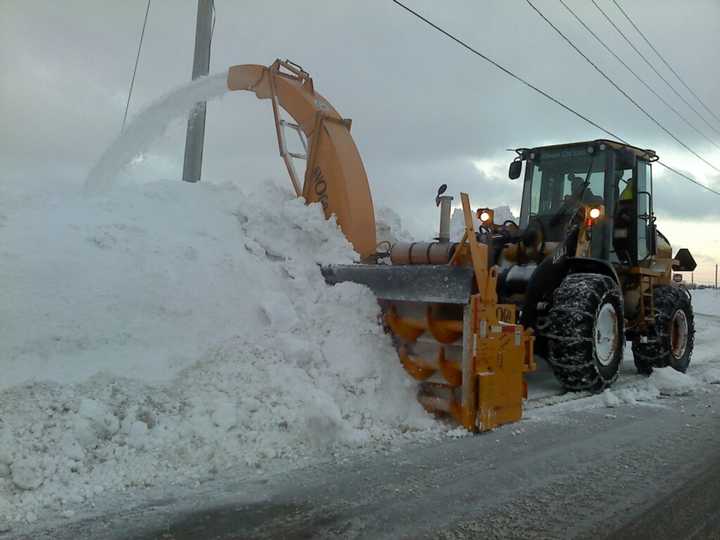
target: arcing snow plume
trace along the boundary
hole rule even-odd
[[[159,98],[137,114],[125,129],[104,153],[89,173],[85,183],[86,190],[98,192],[108,189],[116,176],[130,161],[141,153],[147,146],[164,133],[170,123],[179,116],[188,114],[196,102],[215,99],[227,92],[227,71],[197,79],[170,92]]]

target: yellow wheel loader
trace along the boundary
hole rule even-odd
[[[296,64],[278,60],[270,66],[244,65],[229,68],[228,89],[253,91],[258,97],[272,100],[279,147],[297,195],[321,204],[327,217],[333,216],[362,259],[360,264],[327,266],[322,271],[328,284],[350,281],[367,285],[376,295],[382,311],[382,323],[393,338],[401,364],[418,383],[418,400],[427,410],[451,417],[471,431],[483,431],[520,419],[527,389],[523,374],[535,369],[535,353],[547,361],[561,384],[569,390],[601,391],[616,379],[625,341],[630,339],[637,369],[648,374],[653,367],[670,366],[684,372],[692,355],[694,327],[689,293],[671,280],[672,271],[692,271],[696,265],[688,250],[680,250],[673,259],[669,242],[656,228],[652,202],[652,162],[658,159],[654,152],[607,140],[517,150],[508,175],[515,180],[525,171],[520,221],[495,224],[492,209],[482,208],[473,213],[467,194],[461,194],[465,233],[459,242],[450,242],[449,227],[452,197],[439,190],[435,201],[440,209],[440,231],[435,241],[376,246],[374,213],[366,173],[350,132],[351,124],[314,90],[312,78]],[[288,151],[286,130],[296,131],[305,152]],[[294,160],[305,160],[305,178],[301,186]],[[282,109],[292,120],[283,119]]]
[[[640,372],[649,373],[653,368],[670,366],[684,372],[689,364],[694,342],[694,322],[689,292],[672,281],[672,271],[693,271],[697,265],[687,249],[679,250],[674,259],[669,241],[656,227],[653,205],[652,163],[658,159],[656,152],[608,140],[586,142],[516,150],[517,156],[510,167],[510,179],[520,178],[524,162],[524,181],[518,244],[502,242],[513,235],[504,228],[491,227],[497,264],[502,268],[499,295],[522,306],[520,323],[536,329],[538,353],[548,361],[558,379],[567,389],[599,391],[610,385],[617,376],[625,340],[631,341],[635,364]]]

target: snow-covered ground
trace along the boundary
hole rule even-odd
[[[701,320],[707,321],[708,316],[713,317],[720,317],[720,289],[698,289],[689,291],[692,293],[694,311],[698,314]],[[703,326],[704,326],[704,323],[699,323]]]
[[[696,325],[695,346],[690,367],[685,375],[670,368],[655,369],[649,377],[637,374],[633,361],[630,343],[626,345],[624,358],[619,377],[612,387],[600,394],[580,393],[562,393],[549,368],[543,363],[538,364],[538,371],[529,375],[529,400],[526,406],[525,418],[529,420],[562,420],[562,415],[572,411],[604,407],[612,408],[620,404],[662,406],[662,398],[669,396],[686,395],[695,392],[716,391],[720,382],[720,356],[715,347],[715,340],[720,327],[720,291],[709,289],[691,291]]]

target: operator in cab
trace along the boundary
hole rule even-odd
[[[580,177],[573,174],[569,174],[568,177],[571,187],[571,192],[568,196],[569,201],[575,203],[582,203],[587,205],[596,204],[603,204],[604,201],[602,196],[594,194],[589,183],[587,183]]]
[[[634,181],[634,177],[630,177],[627,182],[625,187],[620,195],[620,200],[632,200],[633,198]]]

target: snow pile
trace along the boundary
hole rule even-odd
[[[654,401],[663,396],[684,396],[690,394],[697,389],[703,386],[704,381],[680,372],[670,367],[664,368],[654,368],[650,376],[630,385],[605,390],[599,397],[604,405],[608,407],[613,407],[623,404],[634,404]]]
[[[513,213],[511,209],[508,205],[503,205],[498,207],[494,208],[494,223],[500,225],[506,221],[510,220],[517,223],[518,219]]]
[[[450,227],[450,240],[454,242],[459,242],[463,237],[465,230],[464,216],[462,208],[455,208],[451,214]],[[480,222],[474,212],[472,216],[473,222],[473,226],[476,231],[480,228]]]
[[[555,395],[525,403],[524,420],[536,421],[567,416],[571,412],[603,408],[612,408],[628,405],[661,406],[659,402],[662,398],[685,396],[700,392],[713,391],[708,385],[713,384],[720,384],[720,370],[714,369],[694,371],[692,376],[677,371],[670,367],[665,368],[655,368],[650,376],[621,377],[613,386],[599,394],[592,394],[588,392],[570,393]]]
[[[462,208],[455,208],[452,213],[450,227],[450,235],[451,241],[460,241],[465,231],[464,218]],[[505,221],[510,220],[517,222],[517,219],[512,212],[509,206],[503,205],[493,209],[494,215],[493,221],[497,225],[502,225]],[[475,230],[478,230],[480,226],[480,221],[473,212],[473,222]]]
[[[391,244],[398,242],[411,242],[413,239],[409,232],[403,229],[400,216],[393,210],[387,207],[381,207],[375,210],[376,232],[377,242],[388,242]]]
[[[657,388],[661,395],[684,395],[690,392],[701,384],[698,380],[684,373],[682,373],[670,367],[664,368],[654,368],[652,373],[648,379],[649,383]]]
[[[173,483],[186,484],[218,476],[282,470],[368,447],[385,449],[412,437],[435,437],[440,427],[416,404],[413,385],[400,366],[390,341],[377,323],[378,307],[370,291],[356,284],[325,285],[317,264],[352,261],[356,256],[334,223],[325,220],[318,205],[309,207],[274,185],[247,194],[232,186],[195,185],[176,181],[115,190],[110,197],[88,200],[78,194],[62,193],[26,199],[23,209],[0,208],[7,218],[0,232],[3,249],[2,282],[12,283],[1,303],[0,350],[3,360],[0,430],[0,521],[33,520],[48,509],[69,511],[105,491]]]

